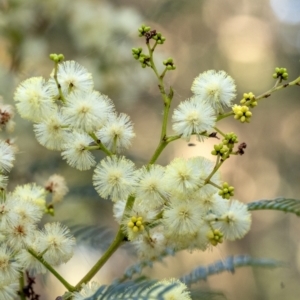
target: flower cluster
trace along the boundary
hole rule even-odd
[[[237,139],[234,133],[226,134],[220,147],[215,147],[216,163],[200,156],[187,159],[175,158],[166,167],[152,162],[139,168],[129,159],[122,155],[122,151],[130,147],[134,134],[132,121],[126,114],[116,112],[113,102],[106,96],[95,90],[92,75],[82,66],[74,61],[63,61],[63,55],[51,54],[50,58],[54,61],[55,66],[48,80],[41,77],[30,78],[21,83],[16,90],[14,97],[19,114],[24,118],[33,122],[34,132],[39,143],[50,150],[60,151],[62,157],[70,166],[82,171],[94,167],[93,184],[100,197],[114,202],[114,215],[124,235],[129,240],[134,243],[140,258],[156,259],[168,248],[178,251],[183,249],[204,251],[209,247],[217,245],[225,240],[241,239],[250,229],[251,217],[246,205],[236,200],[232,199],[234,188],[221,181],[218,162],[221,158],[221,163],[230,156]],[[39,258],[53,265],[57,265],[67,261],[72,255],[74,240],[67,229],[58,223],[46,224],[42,232],[35,229],[46,208],[46,213],[53,213],[53,204],[59,201],[67,191],[64,181],[60,176],[54,175],[49,179],[44,189],[34,185],[17,188],[15,192],[8,195],[2,206],[1,224],[4,234],[3,238],[8,246],[4,251],[13,251],[18,257],[15,273],[9,276],[8,284],[14,284],[18,271],[24,267],[40,272],[44,270]],[[189,141],[192,135],[196,135],[201,142],[204,137],[212,136],[217,117],[225,107],[231,106],[231,102],[235,96],[236,87],[232,78],[224,72],[207,71],[196,78],[192,86],[193,96],[179,104],[173,114],[173,128],[178,137]],[[81,293],[75,293],[76,299],[93,294],[98,285],[94,283],[90,286],[84,285]],[[106,156],[98,162],[92,151],[100,151],[105,152]],[[174,70],[173,60],[170,58],[164,62],[167,71]],[[45,192],[53,192],[52,203],[45,205]],[[191,299],[182,285],[180,289],[186,299]],[[3,171],[10,169],[11,161],[2,166]],[[144,32],[148,42],[154,37]]]
[[[40,259],[54,266],[67,262],[72,257],[75,240],[70,234],[68,229],[59,223],[47,223],[42,230],[38,228],[38,224],[44,214],[53,210],[53,205],[64,197],[68,190],[64,178],[59,175],[54,175],[50,177],[45,187],[39,186],[35,184],[28,184],[16,187],[13,192],[7,192],[8,173],[12,169],[17,149],[11,139],[0,140],[0,299],[15,299],[19,289],[19,279],[23,271],[27,270],[34,274],[39,273],[44,273],[46,270]],[[0,107],[1,129],[11,132],[14,126],[12,106],[6,105],[1,102]],[[33,105],[37,108],[35,94],[27,95],[28,101],[32,101]],[[47,202],[46,196],[52,192],[52,200]],[[32,115],[38,116],[35,110]],[[36,86],[37,91],[40,86]],[[25,115],[29,112],[25,110]]]
[[[48,191],[44,188],[35,184],[27,184],[23,186],[17,186],[14,191],[5,195],[0,201],[0,299],[13,299],[17,295],[19,278],[22,272],[26,270],[34,274],[45,273],[46,269],[41,261],[46,262],[52,266],[56,266],[66,262],[72,257],[75,244],[75,239],[71,236],[69,231],[66,227],[59,223],[48,223],[41,229],[38,228],[38,224],[45,212],[46,208],[46,198]]]
[[[176,158],[166,166],[150,164],[138,169],[132,161],[120,154],[122,150],[129,147],[134,136],[133,127],[129,117],[122,113],[118,115],[111,100],[106,96],[94,90],[92,76],[85,68],[73,61],[61,62],[62,56],[50,55],[55,62],[55,67],[48,81],[40,77],[30,78],[20,84],[15,93],[16,106],[22,117],[34,122],[34,131],[38,141],[48,149],[61,151],[62,156],[69,165],[80,170],[86,170],[96,165],[96,159],[91,151],[102,150],[108,155],[98,163],[94,171],[93,184],[100,197],[113,200],[115,216],[129,240],[133,241],[141,257],[154,258],[158,256],[168,247],[176,250],[187,249],[199,249],[204,250],[211,245],[216,245],[225,239],[232,240],[241,238],[248,232],[251,222],[250,214],[244,204],[236,200],[226,200],[233,195],[233,190],[225,191],[226,197],[221,197],[222,184],[219,172],[216,172],[214,163],[200,156],[189,159]],[[173,129],[181,137],[188,141],[193,134],[198,136],[199,140],[213,131],[217,115],[223,108],[230,105],[235,93],[235,85],[233,79],[224,72],[208,71],[198,76],[192,85],[193,97],[179,104],[173,115]],[[129,197],[133,205],[127,205]]]

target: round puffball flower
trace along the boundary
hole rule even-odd
[[[0,95],[0,130],[2,130],[4,128],[6,131],[11,132],[14,130],[15,123],[12,119],[14,116],[14,110],[13,106],[2,103],[2,98]]]
[[[86,148],[93,140],[87,134],[78,132],[72,132],[68,137],[68,139],[65,144],[64,147],[65,150],[61,153],[63,159],[65,159],[70,166],[76,168],[80,170],[88,170],[96,164],[94,157],[90,151]]]
[[[52,203],[55,203],[60,202],[67,193],[69,190],[68,188],[64,177],[60,175],[56,174],[52,175],[52,177],[51,175],[45,184],[45,190],[50,191],[48,192],[52,193]]]
[[[10,283],[10,282],[0,280],[0,299],[7,300],[13,300],[17,298],[18,297],[18,293],[19,285],[18,281]]]
[[[21,267],[20,263],[14,259],[12,251],[8,249],[6,245],[0,245],[0,282],[6,281],[7,282],[11,282],[18,279],[20,275]]]
[[[216,113],[222,113],[224,107],[230,107],[232,101],[236,96],[236,86],[233,78],[228,75],[225,71],[220,71],[210,70],[200,74],[200,75],[194,79],[191,89],[194,94],[200,96],[202,100],[210,104],[216,111]]]
[[[73,252],[75,244],[75,239],[71,235],[69,229],[63,225],[57,222],[58,223],[49,223],[45,224],[44,228],[40,234],[36,239],[38,252],[41,253],[43,252],[43,258],[49,263],[53,265],[59,265],[66,262],[73,256]]]
[[[41,219],[44,213],[44,209],[43,211],[40,206],[32,201],[25,201],[21,198],[19,198],[16,202],[16,203],[12,209],[12,212],[17,214],[19,219],[25,222],[26,223],[30,223],[34,224],[38,223]]]
[[[173,199],[165,208],[163,212],[163,218],[162,222],[165,227],[165,231],[167,236],[183,236],[195,234],[197,232],[203,221],[202,222],[203,213],[202,208],[197,201],[191,200],[182,201],[182,200]]]
[[[213,125],[214,127],[216,121],[215,112],[211,104],[203,102],[198,96],[194,96],[188,100],[181,102],[174,112],[172,117],[173,125],[172,127],[175,132],[183,138],[189,141],[192,134],[196,134],[199,141],[202,138],[201,133],[205,133],[213,130]]]
[[[7,241],[6,242],[9,247],[13,250],[18,251],[25,247],[26,246],[28,241],[30,241],[35,232],[36,228],[36,226],[31,223],[26,222],[26,220],[17,219],[19,220],[17,220],[5,227],[4,233],[7,237]]]
[[[114,111],[114,106],[111,100],[106,96],[102,95],[98,92],[94,91],[78,91],[80,92],[75,92],[69,95],[67,98],[66,106],[63,107],[62,112],[66,120],[66,123],[76,130],[82,130],[88,133],[95,131],[102,127],[106,122],[108,118]]]
[[[192,159],[186,160],[182,158],[175,158],[166,168],[164,179],[164,183],[169,191],[173,194],[177,192],[182,194],[188,192],[194,191],[199,188],[203,185],[203,181],[200,177],[201,171],[194,163]]]
[[[216,225],[224,235],[224,239],[233,240],[239,239],[246,235],[246,233],[250,230],[251,222],[251,215],[248,210],[247,205],[237,200],[232,200],[227,202],[227,204],[224,208],[223,212],[220,217],[218,222],[216,222]]]
[[[17,103],[16,106],[18,111],[22,118],[27,119],[34,122],[40,122],[55,110],[55,105],[51,97],[49,87],[46,83],[44,78],[40,77],[34,77],[28,79],[24,81],[18,86],[14,95],[14,99]]]
[[[37,206],[43,211],[44,211],[46,202],[46,197],[47,193],[45,189],[42,187],[33,183],[29,183],[31,184],[26,184],[21,186],[17,186],[13,192],[13,196],[23,200],[24,201],[26,201],[31,202]]]
[[[167,192],[164,181],[162,179],[164,176],[165,170],[162,166],[156,165],[152,165],[148,168],[144,167],[138,171],[139,181],[137,185],[136,192],[136,197],[144,200],[141,202],[151,207],[156,207],[163,204],[165,196],[167,198]]]
[[[15,159],[15,155],[13,147],[4,141],[0,140],[0,172],[9,172],[13,166],[13,162]]]
[[[69,133],[66,127],[66,123],[65,119],[61,113],[56,110],[56,112],[48,116],[40,123],[34,124],[34,131],[36,138],[39,143],[45,147],[50,150],[62,150],[64,144],[68,137]]]
[[[106,199],[110,196],[113,201],[120,199],[126,199],[130,194],[134,192],[137,180],[136,172],[134,163],[124,157],[113,156],[107,157],[100,162],[95,169],[93,177],[93,183],[96,190],[100,196]]]
[[[96,132],[96,135],[106,147],[110,150],[114,152],[119,153],[123,148],[128,149],[131,144],[131,139],[136,135],[133,131],[133,125],[128,115],[122,113],[118,116],[115,114],[111,114],[108,119],[106,123],[100,130]]]
[[[58,65],[57,79],[59,84],[60,84],[63,95],[66,97],[71,93],[77,91],[88,92],[93,90],[94,85],[92,75],[88,73],[86,69],[78,63],[74,61],[66,61]],[[49,80],[49,86],[51,91],[51,95],[55,98],[59,99],[59,94],[58,90],[57,85],[53,77]],[[53,70],[52,75],[53,76],[54,72]]]
[[[141,236],[142,237],[133,241],[133,244],[140,259],[145,260],[151,260],[153,261],[159,259],[159,257],[163,254],[167,247],[167,242],[163,232],[163,229],[160,227],[156,227],[152,229],[150,229],[148,233]]]

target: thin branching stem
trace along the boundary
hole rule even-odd
[[[75,290],[80,290],[82,286],[82,284],[84,284],[88,283],[101,268],[113,254],[119,247],[124,241],[125,236],[122,231],[120,226],[120,228],[114,239],[112,243],[106,251],[102,256],[90,270],[75,286]]]
[[[19,285],[19,295],[21,300],[26,300],[26,297],[24,293],[25,281],[24,277],[24,273],[22,272],[20,272]]]
[[[224,160],[220,160],[220,156],[218,155],[216,163],[214,168],[207,178],[205,179],[204,184],[209,184],[207,183],[211,184],[211,181],[210,180],[213,176],[219,169],[224,162]]]
[[[62,92],[61,86],[59,82],[58,81],[58,75],[57,77],[59,63],[57,62],[55,62],[54,70],[54,74],[53,77],[56,83],[59,94],[59,96],[60,100],[64,103],[66,103],[66,100]]]
[[[64,279],[49,263],[44,260],[42,256],[38,254],[33,250],[29,248],[29,249],[26,250],[39,261],[43,264],[46,269],[50,272],[65,286],[67,290],[71,292],[75,291],[75,287],[73,286]]]
[[[300,77],[299,77],[294,80],[288,83],[284,84],[278,86],[278,85],[280,82],[280,80],[277,80],[274,86],[275,87],[273,87],[267,91],[256,97],[255,98],[257,101],[266,98],[270,97],[273,92],[281,90],[291,86],[300,85]],[[231,112],[226,113],[218,116],[216,121],[218,122],[219,121],[223,119],[231,116],[235,113],[231,111]]]

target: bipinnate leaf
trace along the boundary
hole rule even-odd
[[[281,262],[272,259],[264,258],[253,258],[247,255],[241,255],[237,256],[231,256],[226,258],[225,260],[221,260],[207,266],[200,266],[195,269],[188,274],[181,277],[179,280],[184,283],[188,286],[201,280],[206,280],[208,276],[224,272],[225,271],[233,273],[235,272],[236,268],[248,266],[253,267],[260,267],[269,268],[282,267],[284,264]]]
[[[248,208],[248,210],[252,211],[257,210],[277,210],[281,211],[295,214],[300,217],[300,200],[298,199],[293,199],[281,197],[271,200],[261,200],[253,202],[247,204]]]

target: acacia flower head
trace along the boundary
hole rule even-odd
[[[202,100],[210,104],[214,108],[217,113],[222,113],[224,107],[230,107],[232,101],[236,96],[236,86],[234,80],[224,71],[220,71],[210,70],[200,74],[194,80],[191,89],[194,94],[200,96]]]
[[[34,122],[40,122],[55,110],[55,105],[52,99],[48,84],[46,83],[44,78],[40,77],[32,77],[20,83],[20,85],[18,86],[14,95],[14,99],[17,103],[16,106],[18,111],[22,118],[27,119]]]
[[[192,134],[197,134],[198,140],[202,139],[200,133],[206,133],[212,131],[214,125],[216,120],[215,112],[211,104],[203,102],[199,96],[195,96],[185,101],[181,102],[174,112],[172,117],[173,125],[172,127],[175,132],[183,138],[189,141]]]
[[[0,299],[7,300],[15,300],[18,295],[19,284],[18,281],[9,282],[0,280]]]
[[[57,79],[61,87],[63,95],[66,97],[71,93],[77,91],[88,92],[92,90],[94,86],[92,75],[88,73],[86,69],[78,63],[74,61],[65,61],[58,65]],[[49,86],[51,91],[51,95],[55,98],[59,98],[59,94],[58,92],[57,85],[53,77],[49,81]],[[52,76],[54,73],[52,71]]]
[[[6,142],[2,140],[0,140],[0,172],[9,172],[13,166],[13,162],[15,159],[15,155],[13,146],[10,145]]]
[[[75,239],[71,235],[69,229],[60,223],[56,222],[57,223],[49,223],[45,224],[44,228],[40,234],[37,239],[37,246],[39,253],[44,252],[43,257],[47,262],[54,265],[58,265],[66,262],[73,256],[73,252],[75,244]]]
[[[96,190],[100,196],[106,199],[110,196],[112,200],[115,200],[127,198],[127,196],[134,192],[137,180],[134,163],[122,156],[121,157],[115,156],[110,156],[112,157],[107,157],[100,162],[95,169],[93,177],[93,183]]]
[[[50,191],[48,192],[52,193],[52,201],[53,203],[61,201],[63,197],[67,194],[68,190],[68,188],[64,177],[60,175],[57,174],[51,175],[45,184],[45,190]]]
[[[133,131],[133,125],[131,121],[129,116],[123,113],[118,116],[115,114],[110,114],[108,119],[105,125],[98,131],[97,131],[96,135],[107,148],[112,151],[119,153],[123,148],[127,149],[131,145],[131,141],[135,134]]]
[[[24,184],[26,185],[17,186],[13,192],[13,196],[21,199],[25,201],[31,202],[37,206],[42,210],[44,210],[46,201],[46,190],[42,187],[34,183]]]
[[[114,106],[111,100],[107,97],[95,91],[76,91],[68,96],[66,104],[67,105],[63,107],[62,111],[67,123],[73,128],[79,131],[82,130],[88,133],[97,130],[103,126],[108,118],[110,114],[112,114],[114,110]]]
[[[136,190],[136,196],[141,199],[144,204],[151,207],[156,207],[164,203],[164,199],[167,195],[167,190],[164,182],[162,179],[164,176],[165,171],[163,167],[158,165],[152,165],[148,168],[144,167],[138,171],[139,181]]]
[[[134,240],[133,243],[136,249],[140,259],[145,259],[154,260],[158,258],[166,249],[167,245],[167,243],[163,230],[161,226],[157,226],[154,228],[149,230],[147,234],[142,235],[139,239]]]
[[[194,163],[192,159],[187,160],[182,158],[175,158],[166,168],[164,182],[170,192],[171,191],[172,193],[177,192],[182,193],[191,192],[199,188],[204,183],[200,177],[201,171]]]
[[[12,132],[14,128],[15,123],[14,122],[12,119],[14,116],[14,110],[13,106],[2,103],[2,98],[0,95],[0,131],[3,127],[4,128],[9,132]]]
[[[77,132],[74,131],[69,135],[67,140],[64,145],[64,150],[61,154],[63,159],[65,159],[70,166],[76,168],[80,170],[87,170],[96,164],[94,157],[92,154],[87,148],[92,141],[94,140],[85,133]]]
[[[67,139],[69,134],[66,121],[64,117],[59,110],[56,109],[53,113],[48,115],[43,121],[34,125],[34,132],[38,142],[42,145],[48,149],[53,150],[63,150],[63,147]]]
[[[4,233],[6,234],[7,240],[7,245],[13,250],[17,251],[21,250],[24,246],[26,246],[28,241],[30,241],[35,232],[36,226],[29,222],[25,219],[17,219],[19,220],[14,220],[14,222],[5,227]]]
[[[13,254],[11,250],[5,245],[4,244],[0,245],[0,282],[3,281],[10,281],[10,282],[18,279],[20,270],[21,270],[21,266],[20,263],[13,259]]]
[[[202,219],[203,213],[201,206],[193,199],[184,201],[176,199],[172,199],[172,200],[164,210],[163,215],[163,223],[165,227],[165,231],[168,236],[183,236],[195,234],[202,223]]]
[[[224,235],[224,239],[233,240],[242,238],[250,230],[251,222],[251,215],[247,208],[247,205],[237,200],[229,200],[224,208],[223,206],[223,214],[220,210],[220,217],[218,222],[216,222],[216,225]]]

